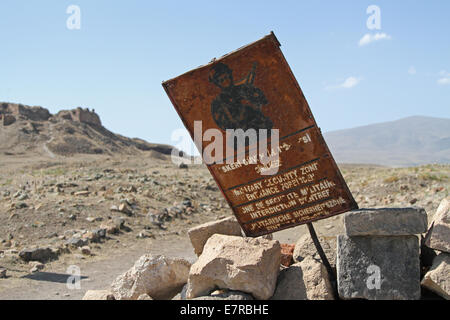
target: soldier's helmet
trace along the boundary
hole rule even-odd
[[[220,62],[218,63],[212,67],[209,76],[209,81],[220,87],[224,87],[223,82],[225,78],[224,76],[227,76],[230,82],[229,85],[231,85],[233,81],[232,72],[232,70],[225,64]]]

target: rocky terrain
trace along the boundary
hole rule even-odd
[[[131,156],[118,158],[97,155],[52,159],[16,159],[12,163],[9,157],[3,157],[0,168],[0,266],[7,270],[7,278],[0,281],[0,297],[7,298],[10,286],[23,285],[24,278],[31,273],[36,263],[30,260],[38,260],[44,264],[39,266],[41,272],[66,267],[72,263],[98,261],[110,257],[112,253],[145,250],[151,242],[168,247],[152,248],[153,252],[171,252],[171,244],[177,256],[194,257],[187,235],[187,229],[202,223],[231,215],[231,211],[223,198],[206,168],[202,166],[190,166],[186,169],[182,169],[168,161],[153,158],[143,159]],[[370,166],[342,165],[341,170],[357,202],[363,208],[417,206],[425,208],[431,219],[440,201],[449,194],[450,166],[432,165],[410,168],[390,168]],[[341,215],[315,223],[319,235],[333,237],[342,232],[342,222]],[[302,226],[275,234],[276,238],[292,244],[307,230]],[[26,249],[46,249],[36,253],[38,259],[26,258]]]
[[[232,213],[208,171],[203,165],[190,165],[181,167],[172,163],[167,155],[171,148],[116,136],[103,128],[92,112],[88,119],[69,111],[50,116],[45,120],[28,115],[8,113],[5,108],[2,117],[7,124],[0,128],[0,299],[81,299],[88,289],[107,288],[117,276],[130,269],[138,258],[145,254],[182,258],[194,264],[197,257],[188,235],[188,230],[203,223],[229,217]],[[417,206],[425,209],[430,223],[442,199],[448,197],[450,188],[450,165],[428,165],[405,168],[393,168],[370,165],[340,165],[341,171],[360,208]],[[337,234],[343,234],[344,226],[341,215],[313,223],[322,240],[334,242]],[[308,233],[304,225],[273,234],[287,249]],[[72,265],[81,271],[81,287],[74,291],[66,286]],[[72,136],[88,141],[93,146],[65,149],[71,142],[64,139]],[[332,259],[334,252],[332,243],[328,253]],[[37,114],[49,115],[39,108]],[[14,139],[13,132],[23,132]],[[99,147],[103,152],[90,152]],[[318,266],[311,262],[312,271]],[[226,240],[216,239],[220,244]],[[268,248],[275,244],[267,243]]]

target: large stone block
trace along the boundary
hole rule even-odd
[[[422,285],[432,291],[446,299],[450,301],[450,254],[446,253],[440,253],[433,261],[433,265],[422,280]]]
[[[207,295],[216,288],[240,291],[251,294],[254,298],[263,300],[268,299],[273,295],[275,288],[281,260],[281,247],[279,242],[275,240],[268,240],[261,238],[248,238],[215,234],[208,239],[200,258],[192,266],[190,271],[188,284],[185,296],[189,299]]]
[[[190,265],[188,261],[178,258],[170,258],[159,255],[155,256],[149,254],[141,256],[132,268],[120,276],[112,283],[111,288],[112,292],[117,300],[137,300],[142,294],[146,294],[157,300],[171,299],[176,295],[187,281]]]
[[[299,263],[296,263],[281,271],[278,277],[276,290],[271,300],[333,300],[333,290],[329,280],[328,272],[323,264],[311,257],[307,257]]]
[[[203,248],[208,239],[214,234],[219,234],[235,236],[241,236],[242,233],[240,225],[234,217],[227,217],[227,218],[215,221],[210,222],[191,228],[188,232],[192,245],[197,256],[199,256],[202,254]]]
[[[424,209],[420,208],[383,208],[379,209],[363,209],[351,211],[344,215],[344,221],[345,231],[348,236],[363,236],[367,235],[384,236],[396,236],[420,234],[427,231],[427,215]]]
[[[442,200],[435,214],[433,219],[434,225],[429,243],[426,244],[433,249],[445,252],[450,253],[450,196]]]
[[[337,269],[339,296],[344,299],[360,298],[374,300],[414,300],[420,298],[419,240],[417,236],[379,236],[367,237],[363,236],[351,237],[344,235],[338,236]]]
[[[308,233],[299,238],[296,243],[295,248],[293,253],[293,257],[294,263],[302,261],[308,257],[312,257],[316,259],[316,260],[320,260],[320,257],[315,246],[310,234]],[[319,241],[325,254],[331,265],[336,266],[336,237],[328,237],[318,236]]]

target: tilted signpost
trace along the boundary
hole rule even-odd
[[[272,32],[260,40],[173,79],[163,82],[163,86],[180,117],[200,151],[206,164],[246,235],[255,237],[303,224],[307,224],[323,262],[330,268],[313,228],[311,222],[326,218],[358,208],[331,154],[315,121],[304,95],[280,49],[280,44]],[[241,144],[235,143],[241,137]],[[224,138],[217,136],[218,131]]]

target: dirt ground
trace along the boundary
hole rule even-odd
[[[180,169],[169,161],[150,157],[144,159],[130,156],[116,157],[93,155],[68,158],[60,157],[24,158],[0,156],[0,267],[7,270],[7,279],[0,279],[0,299],[80,299],[88,289],[106,289],[117,276],[129,269],[142,254],[149,253],[183,257],[194,262],[195,256],[187,235],[188,228],[232,214],[209,173],[204,166],[191,166],[187,169]],[[410,168],[388,168],[375,166],[341,165],[341,170],[360,208],[417,206],[425,208],[431,218],[440,201],[448,195],[450,187],[450,165],[432,165]],[[22,249],[47,246],[59,254],[55,259],[47,261],[40,272],[30,272],[32,266],[18,256]],[[333,237],[343,232],[341,215],[314,223],[317,233],[323,236]],[[71,240],[78,237],[90,239],[99,228],[114,228],[120,219],[120,228],[96,241],[88,241],[88,253],[70,244]],[[307,230],[304,225],[275,233],[274,238],[284,243],[295,243]],[[81,280],[79,289],[66,286],[72,271],[80,270]]]

